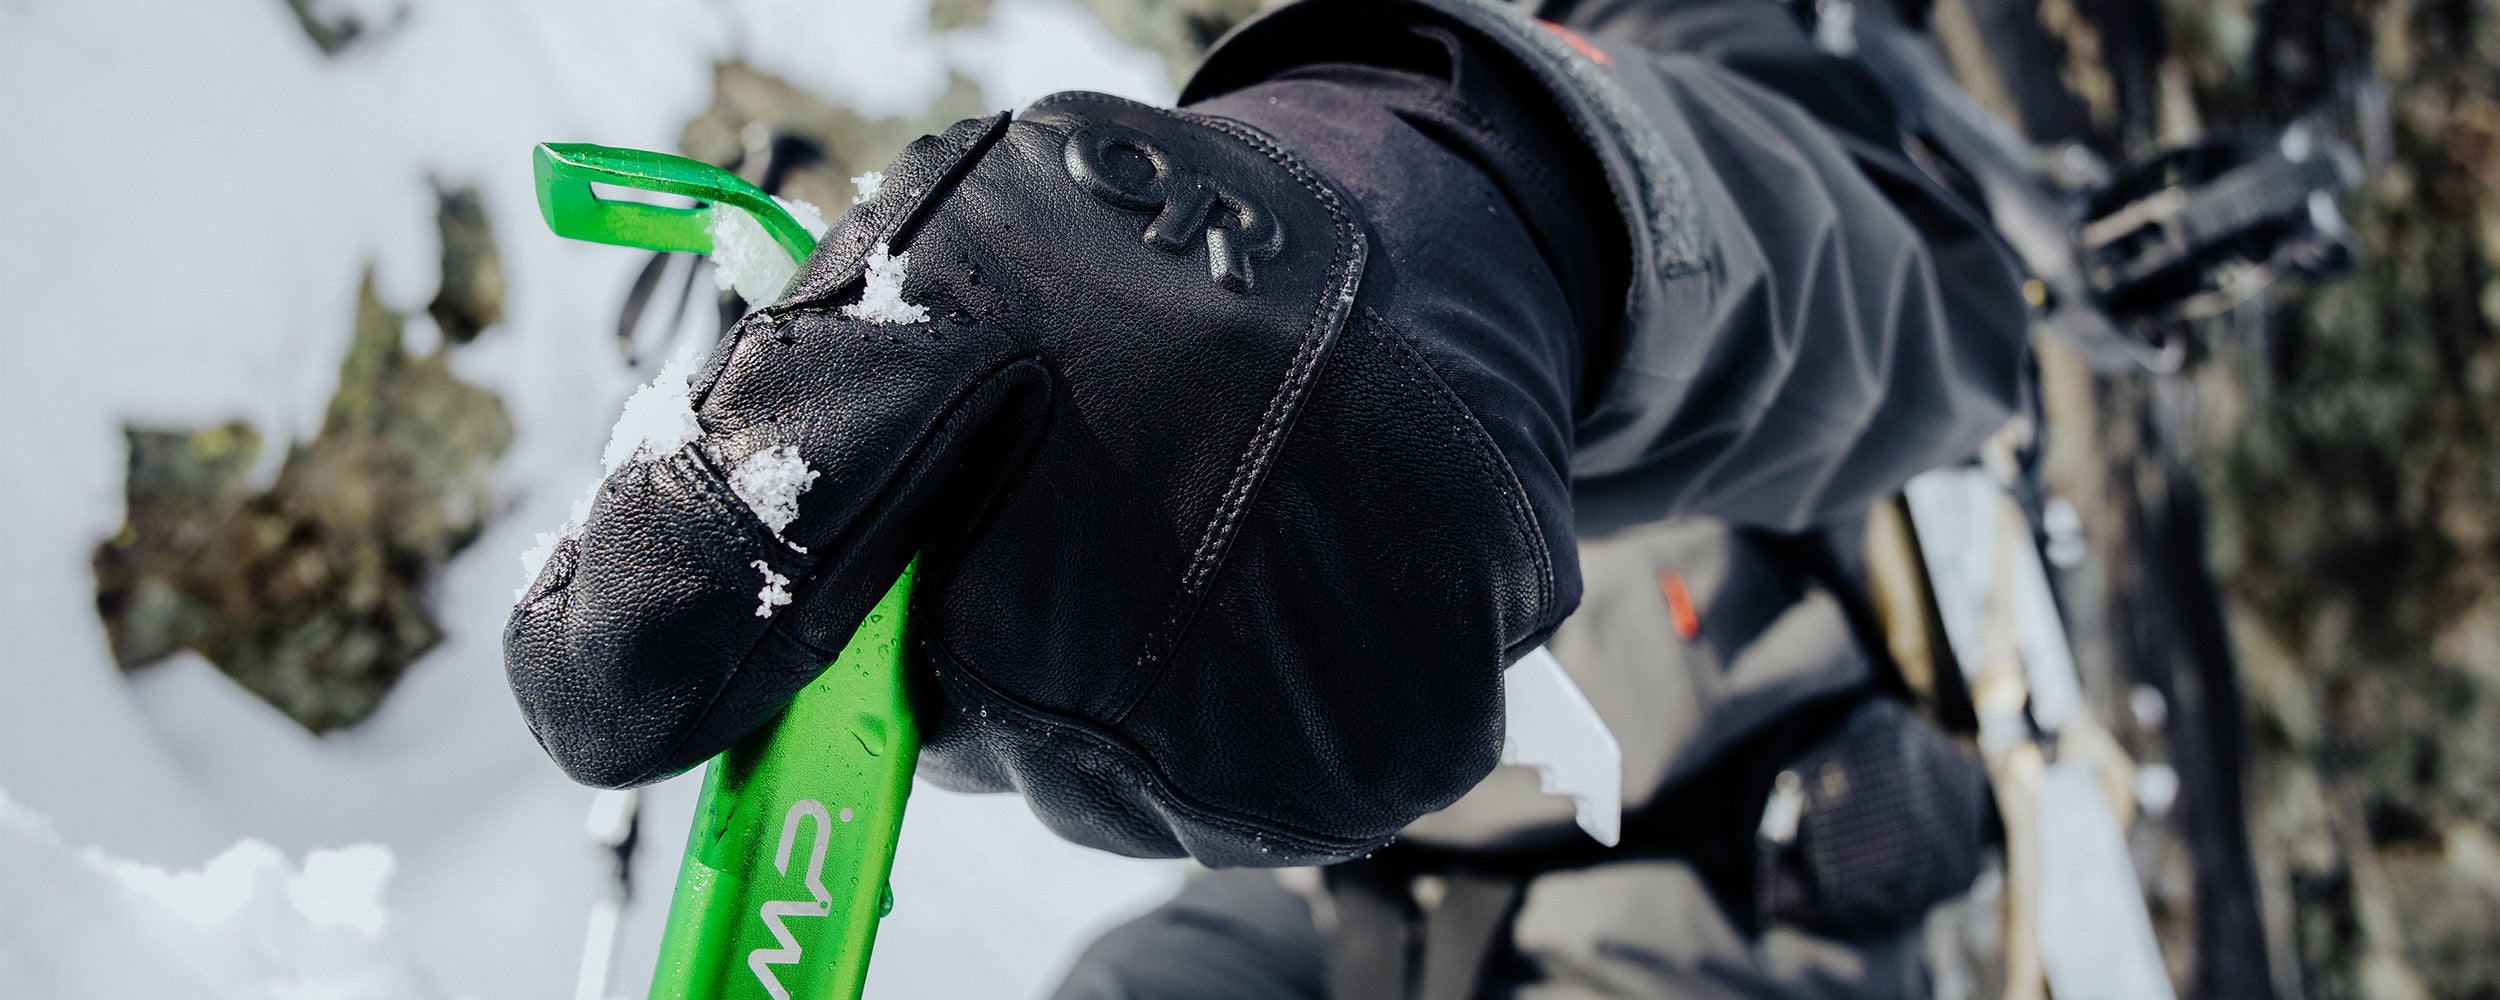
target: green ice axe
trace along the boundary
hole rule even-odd
[[[907,609],[918,562],[912,561],[860,624],[831,666],[795,696],[781,714],[709,763],[671,904],[649,996],[654,1000],[855,1000],[860,995],[878,922],[892,904],[887,882],[919,748],[919,734],[905,694],[913,641]],[[563,237],[656,250],[708,253],[710,213],[728,205],[748,212],[794,259],[805,261],[816,241],[763,190],[714,165],[666,154],[585,144],[540,144],[533,155],[539,203],[549,227]],[[696,207],[678,208],[600,198],[593,183],[693,197]]]

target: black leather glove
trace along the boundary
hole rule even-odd
[[[692,441],[668,436],[616,468],[520,602],[505,633],[509,678],[536,736],[574,778],[604,787],[646,784],[697,765],[767,718],[820,669],[915,550],[926,554],[916,608],[939,689],[921,773],[950,788],[1023,791],[1046,824],[1073,841],[1135,856],[1191,854],[1212,865],[1297,865],[1357,855],[1463,793],[1495,763],[1501,738],[1500,669],[1543,639],[1578,599],[1566,486],[1573,354],[1567,309],[1523,226],[1485,175],[1385,110],[1315,86],[1287,116],[1267,97],[1235,95],[1232,111],[1305,123],[1302,144],[1342,163],[1395,162],[1399,175],[1336,177],[1244,122],[1075,93],[919,140],[888,170],[880,192],[838,222],[784,300],[741,321],[692,381]]]

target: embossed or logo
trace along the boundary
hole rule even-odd
[[[1145,133],[1116,123],[1094,122],[1077,129],[1065,147],[1066,167],[1073,180],[1095,197],[1122,209],[1155,213],[1144,232],[1143,242],[1167,253],[1183,254],[1201,233],[1206,238],[1210,275],[1219,287],[1241,294],[1254,290],[1252,261],[1272,258],[1281,248],[1284,236],[1269,211],[1218,178],[1208,176],[1177,160]]]
[[[802,879],[812,899],[803,901],[767,901],[760,906],[758,915],[779,946],[751,950],[747,963],[755,978],[775,1000],[790,1000],[790,995],[770,966],[799,963],[803,948],[784,922],[789,917],[820,917],[830,915],[833,897],[821,878],[833,822],[824,805],[816,800],[806,799],[795,802],[785,816],[775,860],[776,871],[787,876],[797,835],[803,819],[815,819],[816,833]]]

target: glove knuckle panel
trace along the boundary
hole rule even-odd
[[[1552,602],[1552,566],[1514,478],[1462,404],[1437,388],[1438,379],[1397,332],[1368,314],[1349,324],[1296,432],[1245,520],[1228,565],[1161,681],[1119,728],[1175,772],[1207,776],[1209,804],[1314,838],[1368,844],[1383,842],[1416,816],[1452,803],[1495,765],[1501,741],[1500,673],[1504,652]]]
[[[930,592],[932,651],[951,699],[924,758],[924,773],[955,787],[1023,790],[1047,824],[1079,842],[1139,856],[1187,853],[1211,865],[1287,865],[1352,856],[1379,844],[1412,817],[1455,799],[1496,761],[1500,742],[1499,674],[1508,652],[1560,616],[1547,538],[1499,447],[1411,342],[1353,304],[1367,243],[1350,204],[1291,156],[1247,127],[1089,96],[1037,103],[956,195],[991,204],[938,213],[922,239],[962,230],[1036,290],[1041,321],[1021,326],[1056,375],[1053,417],[1017,487],[947,564],[943,588]],[[1051,247],[1041,258],[1007,257],[1005,247]]]

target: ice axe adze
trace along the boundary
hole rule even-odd
[[[916,558],[858,626],[831,666],[793,698],[781,714],[708,763],[649,994],[653,1000],[729,1000],[735,998],[854,1000],[860,995],[878,922],[892,906],[887,882],[921,739],[905,694],[913,640],[908,615]],[[744,210],[796,259],[804,262],[817,241],[768,194],[726,170],[681,156],[584,144],[539,144],[533,155],[539,205],[547,224],[561,237],[664,251],[709,253],[711,212]],[[592,183],[692,198],[693,207],[671,207],[599,197]]]

